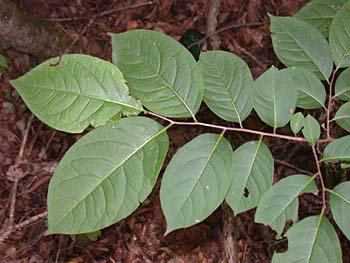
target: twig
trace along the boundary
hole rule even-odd
[[[132,9],[135,9],[153,4],[153,1],[145,1],[147,2],[142,2],[126,6],[115,8],[116,9],[107,10],[97,15],[97,17],[102,17],[117,12],[124,11]],[[46,20],[53,22],[68,22],[82,20],[87,20],[91,18],[89,17],[68,17],[66,18],[47,18]]]
[[[289,163],[282,160],[279,160],[274,158],[274,160],[275,162],[285,166],[293,169],[298,172],[312,176],[315,174],[313,173],[312,173],[306,170],[300,168]]]
[[[1,243],[5,240],[14,232],[31,224],[36,222],[41,219],[47,216],[47,212],[43,212],[43,213],[33,216],[26,220],[9,228],[0,235],[0,243]]]
[[[16,172],[13,187],[11,191],[11,201],[10,205],[9,222],[8,224],[10,229],[13,226],[14,222],[14,216],[16,200],[17,190],[20,177],[20,173]],[[32,121],[34,117],[32,113],[27,122],[27,124],[23,139],[21,145],[20,150],[15,163],[14,168],[18,168],[23,156],[25,147],[30,129]]]
[[[329,83],[329,94],[327,110],[327,123],[326,128],[327,138],[330,138],[330,116],[332,101],[332,93],[335,77],[335,76],[337,72],[338,68],[336,68],[333,72],[331,79],[331,81]]]
[[[314,159],[316,163],[318,174],[318,175],[320,179],[322,191],[322,196],[323,212],[326,208],[326,189],[323,178],[320,166],[320,162],[317,155],[315,147],[315,145],[312,145],[312,149],[314,157]]]
[[[228,131],[234,131],[248,133],[263,136],[272,137],[293,141],[295,141],[307,143],[307,142],[304,138],[300,137],[296,137],[278,134],[274,134],[270,133],[247,129],[243,128],[228,127],[224,126],[209,124],[201,122],[196,121],[192,122],[188,122],[174,121],[170,119],[152,112],[148,111],[144,111],[144,114],[153,116],[159,118],[168,122],[173,125],[177,125],[196,126],[201,126]]]
[[[212,33],[213,34],[207,35],[201,39],[197,41],[192,43],[192,44],[187,47],[189,49],[194,46],[202,43],[207,39],[213,36],[214,35],[221,33],[230,29],[236,29],[244,27],[250,27],[261,26],[265,24],[261,22],[257,22],[255,23],[235,24],[228,25],[221,28]]]

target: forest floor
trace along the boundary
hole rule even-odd
[[[45,217],[12,232],[6,240],[0,244],[0,263],[23,262],[29,263],[50,262],[118,262],[135,263],[140,262],[189,263],[204,262],[211,263],[224,262],[226,208],[222,205],[204,222],[183,230],[178,230],[164,237],[165,227],[165,220],[160,206],[158,182],[152,193],[134,213],[125,219],[101,231],[96,241],[92,241],[83,236],[72,237],[64,235],[45,236]],[[71,135],[55,131],[34,118],[17,93],[8,81],[20,76],[44,60],[8,48],[3,54],[11,61],[0,82],[0,226],[4,226],[12,220],[17,224],[46,211],[46,196],[49,182],[56,165],[67,150],[82,135]],[[206,35],[210,0],[187,1],[183,0],[150,1],[82,0],[63,1],[59,0],[22,0],[16,2],[33,15],[40,16],[58,24],[72,37],[72,44],[68,52],[88,54],[111,61],[111,47],[108,32],[121,32],[137,28],[146,28],[163,32],[179,40],[185,31],[192,28]],[[213,47],[235,53],[248,63],[255,78],[272,65],[282,67],[273,53],[270,37],[268,13],[275,15],[293,15],[308,1],[302,0],[221,0],[221,12],[218,14],[216,30],[226,29],[202,43],[202,50],[209,50]],[[265,226],[254,223],[254,209],[234,217],[238,262],[259,263],[270,262],[273,252],[287,249],[287,239],[276,240],[275,233]],[[275,159],[275,179],[278,180],[288,175],[298,173],[302,169],[315,174],[316,168],[309,149],[305,146],[276,139],[263,140],[270,148]],[[169,131],[171,143],[167,161],[171,158],[177,149],[188,141],[204,131],[204,127],[175,127]],[[299,216],[303,217],[319,213],[322,207],[322,200],[311,194],[306,194],[301,198]],[[254,135],[235,134],[228,136],[234,148],[251,139],[257,139]],[[198,115],[199,119],[208,123],[222,123],[203,105]],[[253,114],[246,120],[245,127],[270,130]],[[350,244],[337,228],[341,240],[344,262],[350,263]],[[331,167],[325,172],[330,173],[337,170]],[[315,112],[318,118],[324,118],[323,114]],[[289,133],[288,129],[279,131]]]

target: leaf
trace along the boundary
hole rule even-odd
[[[338,125],[345,130],[349,132],[350,132],[350,102],[348,102],[344,104],[339,108],[334,117],[333,120],[335,120]]]
[[[299,133],[302,128],[304,124],[304,119],[305,119],[302,113],[300,111],[292,116],[290,122],[290,126],[292,131],[296,136]]]
[[[112,38],[113,58],[113,63],[117,65],[124,74],[130,88],[131,94],[141,100],[142,104],[151,111],[169,117],[191,117],[195,119],[195,115],[199,109],[203,96],[203,79],[199,67],[190,52],[183,46],[175,40],[170,37],[158,32],[149,30],[134,30],[118,34],[110,34]]]
[[[291,227],[286,234],[288,241],[288,250],[284,253],[275,253],[273,256],[272,263],[289,263],[293,262],[304,263],[309,263],[313,262],[322,263],[342,263],[342,258],[341,249],[338,237],[333,227],[325,216],[321,215],[319,216],[311,216],[304,219]]]
[[[294,17],[298,19],[306,22],[313,26],[317,29],[322,33],[324,37],[328,38],[330,27],[333,19],[335,15],[344,3],[346,1],[336,0],[315,0],[310,2],[297,12]]]
[[[321,161],[328,163],[328,162],[337,161],[350,161],[350,135],[349,135],[337,139],[327,145],[324,151],[323,158]]]
[[[333,67],[332,57],[330,49],[326,40],[317,29],[305,22],[291,17],[280,17],[270,16],[271,25],[270,30],[272,34],[272,41],[274,50],[277,56],[282,63],[289,67],[293,67],[293,66],[308,70],[316,74],[317,77],[321,79],[328,79],[332,71]]]
[[[326,92],[324,87],[321,81],[311,72],[307,70],[293,67],[292,68],[288,68],[281,71],[286,71],[293,79],[298,89],[297,106],[304,109],[315,109],[323,107],[326,99]]]
[[[268,225],[277,232],[278,235],[281,235],[285,224],[287,220],[291,220],[294,222],[298,221],[298,208],[299,204],[298,200],[298,196],[304,193],[317,191],[317,187],[314,178],[303,174],[299,174],[295,175],[289,176],[281,180],[270,188],[264,195],[258,205],[255,215],[255,222]]]
[[[216,115],[225,120],[239,123],[242,127],[242,122],[250,113],[252,109],[251,95],[253,84],[253,79],[248,66],[243,60],[231,53],[222,51],[209,51],[201,54],[199,63],[204,80],[204,101],[208,106]]]
[[[329,42],[335,64],[337,68],[348,67],[350,66],[350,0],[345,4],[344,4],[336,14],[331,25],[329,36]]]
[[[338,77],[335,84],[335,94],[334,96],[338,97],[343,100],[348,101],[350,100],[350,68],[349,68],[345,70],[338,76]]]
[[[303,135],[307,141],[311,144],[315,144],[317,142],[320,137],[321,132],[320,130],[320,126],[317,120],[310,115],[307,115],[304,122],[304,127],[302,130]]]
[[[39,119],[55,129],[72,133],[77,133],[81,132],[90,125],[97,126],[103,125],[111,118],[119,113],[127,115],[134,115],[142,111],[142,107],[140,103],[130,96],[122,74],[115,65],[106,61],[86,55],[63,55],[58,65],[51,66],[57,62],[59,58],[53,58],[39,65],[23,76],[10,82],[17,90],[28,107]]]
[[[129,117],[93,130],[83,137],[68,150],[59,164],[50,183],[48,193],[48,233],[77,234],[95,231],[108,226],[130,215],[149,194],[155,183],[167,153],[169,143],[166,131],[169,126],[165,128],[151,119],[143,117]]]
[[[264,193],[271,187],[273,181],[274,169],[274,165],[273,158],[267,146],[261,141],[251,141],[242,145],[234,151],[233,156],[233,178],[230,188],[225,199],[236,215],[240,213],[256,207]]]
[[[194,29],[189,29],[182,35],[180,39],[180,43],[184,45],[191,53],[197,62],[199,59],[199,58],[201,51],[200,42],[204,39],[205,35]]]
[[[232,171],[232,149],[230,143],[222,135],[212,134],[202,134],[192,140],[181,148],[174,156],[167,167],[163,176],[160,192],[160,198],[162,207],[167,223],[167,229],[165,235],[176,229],[188,227],[202,221],[212,213],[223,201],[231,182],[233,174]]]
[[[350,182],[346,181],[337,185],[333,190],[334,191],[330,191],[331,195],[330,196],[330,206],[332,213],[334,219],[337,224],[343,233],[347,238],[349,241],[350,239],[350,220],[349,222],[350,214]]]
[[[273,66],[260,76],[254,83],[253,98],[253,105],[256,112],[263,121],[274,128],[274,129],[285,126],[289,121],[295,109],[297,97],[297,90],[293,80],[287,71],[278,71],[278,69]]]

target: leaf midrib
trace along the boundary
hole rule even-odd
[[[108,179],[108,178],[131,158],[147,145],[150,142],[156,138],[168,129],[171,125],[171,124],[158,131],[155,135],[152,136],[142,144],[134,151],[123,160],[114,168],[104,176],[100,182],[93,188],[78,202],[68,211],[65,214],[56,224],[55,226],[59,225],[68,215],[69,214],[78,206],[90,195],[99,187],[101,186],[104,181]]]
[[[180,207],[178,211],[181,212],[184,205],[192,194],[195,188],[198,184],[201,178],[209,163],[215,151],[223,137],[223,134],[220,134],[220,135],[215,143],[214,147],[213,148],[209,154],[207,159],[204,165],[202,170],[200,171],[198,176],[197,177],[195,182],[190,190],[189,194],[188,194],[183,202]],[[176,220],[179,214],[179,212],[176,217],[174,219],[172,223],[174,223]]]
[[[53,91],[59,93],[63,93],[76,96],[81,96],[86,98],[91,99],[99,100],[103,102],[107,102],[120,105],[121,106],[131,108],[136,110],[143,111],[143,109],[138,108],[131,105],[116,101],[107,99],[108,98],[102,98],[98,97],[88,94],[81,93],[69,91],[65,90],[55,89],[44,87],[37,85],[31,84],[30,87],[32,87],[50,91]],[[25,89],[23,88],[19,88],[24,91]]]
[[[288,35],[292,38],[299,47],[307,56],[311,61],[317,68],[322,74],[325,78],[327,80],[328,78],[323,71],[318,65],[318,64],[315,63],[314,59],[310,56],[308,52],[305,51],[305,50],[299,42],[289,31],[283,24],[284,23],[280,23],[280,25],[279,26],[283,28]]]

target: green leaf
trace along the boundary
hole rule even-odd
[[[200,43],[205,37],[205,35],[194,29],[189,29],[182,35],[180,39],[180,43],[184,45],[191,53],[195,59],[197,61],[198,61],[201,51]]]
[[[163,176],[160,192],[160,200],[167,224],[166,234],[174,230],[190,226],[202,221],[212,213],[223,201],[232,180],[232,166],[233,162],[232,157],[232,149],[230,143],[222,135],[212,134],[202,134],[192,140],[181,148],[174,156],[167,167]]]
[[[286,234],[288,241],[288,250],[284,253],[275,253],[273,256],[272,263],[289,263],[293,262],[304,263],[342,263],[342,257],[340,243],[337,235],[333,227],[326,217],[322,215],[318,216],[312,216],[304,219],[291,227]]]
[[[53,66],[58,60],[58,58],[50,59],[36,67],[22,77],[10,82],[17,90],[28,107],[39,119],[55,129],[67,132],[76,133],[82,132],[88,125],[99,126],[104,125],[107,121],[117,114],[121,112],[126,115],[131,115],[138,114],[142,109],[141,104],[133,98],[129,96],[128,89],[122,74],[115,65],[106,61],[86,55],[63,55],[58,65]]]
[[[317,120],[310,115],[307,115],[307,116],[304,121],[304,127],[302,130],[303,135],[307,141],[311,144],[315,144],[318,140],[320,137],[321,132],[320,127],[320,126]]]
[[[332,51],[333,59],[338,69],[339,68],[346,67],[350,66],[350,0],[344,5],[342,6],[335,16],[331,25],[329,36],[329,40],[331,51]]]
[[[305,119],[302,113],[300,111],[292,116],[290,122],[290,126],[292,131],[296,136],[299,133],[302,128],[304,124],[304,119]]]
[[[315,109],[323,107],[326,99],[326,92],[324,87],[321,81],[311,72],[307,70],[293,67],[292,68],[288,68],[281,71],[286,71],[293,79],[298,89],[297,106],[304,109]]]
[[[271,187],[273,181],[274,169],[274,165],[273,158],[267,146],[261,141],[251,141],[242,145],[234,151],[233,158],[233,164],[231,169],[233,169],[233,181],[225,199],[236,215],[240,213],[256,207],[264,193]]]
[[[335,84],[335,95],[333,96],[340,97],[338,98],[342,100],[349,101],[350,99],[350,68],[344,70],[338,77]]]
[[[253,84],[253,79],[248,66],[243,60],[231,53],[222,51],[210,51],[201,54],[199,63],[204,80],[204,101],[208,106],[216,115],[225,120],[239,123],[242,127],[242,122],[250,113],[252,109],[251,95]]]
[[[156,31],[146,30],[134,30],[118,34],[110,34],[112,38],[113,55],[113,63],[117,65],[124,74],[130,88],[131,94],[141,100],[142,104],[151,111],[169,117],[191,117],[195,119],[195,115],[199,109],[203,96],[203,79],[199,67],[190,52],[182,45],[172,38]]]
[[[130,215],[149,194],[155,183],[167,153],[169,143],[166,131],[169,126],[165,128],[153,120],[143,117],[129,117],[93,130],[83,137],[68,150],[59,164],[50,183],[48,193],[48,233],[77,234],[95,231],[108,226]]]
[[[8,62],[6,58],[2,55],[0,53],[0,68],[6,68],[8,66]]]
[[[330,196],[330,206],[332,213],[334,219],[337,224],[346,237],[350,240],[350,219],[349,221],[350,215],[350,182],[346,181],[337,185],[332,191],[330,191],[331,195]]]
[[[321,161],[328,163],[328,162],[337,161],[350,161],[350,135],[348,135],[335,140],[327,145],[324,151],[323,158]]]
[[[306,175],[298,174],[296,175],[289,176],[281,180],[270,188],[262,198],[258,205],[255,215],[255,222],[268,225],[277,232],[278,235],[281,235],[285,224],[287,220],[291,220],[294,222],[298,222],[298,196],[304,193],[317,191],[317,187],[314,178]]]
[[[295,84],[289,73],[285,71],[278,71],[278,69],[273,66],[260,76],[254,83],[253,100],[254,109],[263,121],[274,128],[274,129],[285,126],[289,121],[296,107],[297,95],[297,89]]]
[[[308,70],[316,74],[319,79],[328,79],[332,71],[333,67],[332,57],[330,49],[326,40],[317,29],[305,22],[291,17],[280,17],[270,16],[271,25],[270,28],[273,46],[275,53],[282,63],[289,67],[293,67],[294,66]]]
[[[345,130],[349,132],[350,132],[350,102],[348,102],[344,104],[339,108],[334,117],[333,120],[335,120],[338,125]]]
[[[297,12],[294,17],[298,19],[306,22],[318,29],[326,38],[328,38],[330,27],[333,19],[335,15],[344,3],[346,1],[336,0],[315,0],[310,2]]]

